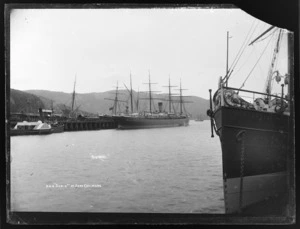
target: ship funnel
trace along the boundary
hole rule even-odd
[[[162,107],[163,103],[162,102],[158,102],[158,106],[160,114],[162,111]]]
[[[44,122],[44,118],[42,108],[39,108],[39,112],[41,121]]]

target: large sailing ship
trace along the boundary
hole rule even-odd
[[[168,101],[169,107],[169,112],[166,112],[163,107],[163,102],[158,102],[158,111],[154,107],[153,101],[154,99],[152,93],[151,84],[150,77],[149,73],[149,83],[148,81],[149,89],[148,93],[150,98],[145,98],[149,100],[149,110],[141,112],[139,111],[134,113],[133,109],[132,87],[131,88],[131,113],[127,112],[124,114],[116,116],[112,116],[117,123],[118,129],[133,129],[154,128],[173,127],[184,126],[188,126],[189,122],[189,116],[183,112],[185,110],[184,103],[188,101],[183,101],[182,91],[185,90],[181,88],[181,82],[180,85],[180,92],[179,101],[172,97],[171,90],[170,79],[169,81],[169,85],[167,86],[169,89],[168,99],[163,100]],[[179,102],[180,106],[180,113],[176,112],[173,105],[173,111],[172,108],[172,104],[175,102]]]
[[[76,94],[75,90],[76,86],[76,75],[75,78],[74,85],[73,89],[71,101],[71,107],[69,107],[65,105],[64,106],[62,109],[62,115],[67,118],[76,119],[79,114],[79,109],[80,105],[75,108],[75,102]]]
[[[105,98],[103,99],[113,101],[112,107],[111,105],[109,108],[109,112],[110,110],[111,114],[103,114],[99,115],[99,118],[105,120],[113,121],[113,117],[117,117],[118,116],[123,115],[123,113],[121,107],[121,103],[126,103],[126,101],[122,100],[119,99],[119,95],[123,93],[120,93],[119,90],[119,85],[117,80],[117,84],[116,86],[115,93],[114,91],[115,97],[113,98]],[[128,110],[128,108],[125,109]]]
[[[210,89],[210,109],[206,112],[211,118],[211,125],[212,137],[214,136],[214,132],[219,136],[222,150],[224,195],[225,209],[225,213],[242,213],[254,206],[258,206],[266,200],[276,198],[284,199],[283,204],[280,211],[284,212],[287,206],[286,203],[290,178],[288,177],[290,173],[288,164],[290,152],[293,148],[290,148],[291,138],[290,134],[293,120],[291,110],[293,103],[291,99],[290,88],[291,90],[290,80],[293,76],[293,33],[272,26],[251,42],[251,45],[260,40],[270,37],[272,38],[274,34],[278,34],[267,78],[264,92],[253,91],[230,87],[228,85],[228,80],[231,76],[232,70],[227,67],[225,76],[220,78],[219,87],[212,98]],[[282,38],[286,35],[288,55],[287,72],[284,76],[279,74],[279,71],[274,68]],[[281,84],[281,95],[272,93],[272,83],[274,79]],[[253,100],[252,102],[242,97],[242,94],[248,94]],[[284,96],[284,88],[288,92]],[[227,54],[228,52],[228,41],[227,43]],[[273,34],[269,34],[271,30]],[[263,209],[266,211],[271,209]]]

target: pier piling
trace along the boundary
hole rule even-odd
[[[99,120],[87,121],[80,121],[76,120],[72,121],[69,120],[65,121],[61,121],[58,123],[63,124],[64,124],[64,130],[67,131],[75,131],[92,130],[109,129],[113,129],[117,126],[114,121]]]

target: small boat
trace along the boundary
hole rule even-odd
[[[32,122],[22,121],[24,122],[18,122],[14,128],[12,129],[10,129],[10,136],[27,135],[36,135],[49,134],[54,133],[51,131],[53,131],[50,124],[44,123],[42,121]]]

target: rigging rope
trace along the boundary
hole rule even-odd
[[[240,88],[239,88],[240,90],[243,86],[244,88],[244,85],[253,71],[256,66],[260,60],[266,50],[270,43],[272,39],[270,39],[265,48],[261,54],[259,58],[253,67],[243,83],[242,84]]]
[[[235,64],[235,62],[240,54],[240,53],[242,50],[242,49],[246,43],[246,42],[248,39],[248,37],[255,23],[255,20],[257,19],[255,19],[252,24],[245,38],[243,43],[238,52],[236,56],[229,69],[232,69],[234,64]],[[258,24],[257,24],[255,28],[256,28]]]
[[[167,103],[165,103],[164,106],[163,111],[167,110],[166,109]]]
[[[172,103],[173,110],[174,114],[176,114],[176,110],[178,110],[174,108],[174,103]],[[177,107],[178,109],[178,106]]]
[[[251,34],[246,41],[242,51],[239,56],[238,59],[232,68],[234,69],[239,61],[247,46],[247,45],[250,41],[253,36],[254,33],[259,24],[257,23],[255,27],[251,33]]]
[[[279,32],[278,37],[275,48],[273,54],[270,68],[269,69],[268,75],[268,79],[265,84],[265,89],[268,94],[272,93],[271,92],[272,84],[272,78],[274,67],[277,66],[276,56],[278,53],[279,52],[282,34],[282,30],[280,28]]]
[[[251,31],[255,23],[255,20],[254,20],[251,26],[249,31],[248,32],[247,36],[246,36],[244,41],[237,55],[236,56],[236,57],[232,63],[229,69],[229,73],[226,77],[226,81],[228,81],[228,80],[231,75],[233,71],[240,59],[245,50],[246,46],[247,48],[247,43],[249,43],[249,41],[253,35],[253,34],[257,27],[259,23],[258,22],[252,32]],[[250,34],[251,32],[251,36]]]
[[[254,52],[255,50],[255,48],[253,48],[250,54],[246,60],[246,61],[243,62],[243,63],[237,71],[235,71],[235,75],[241,70],[248,61]]]
[[[185,105],[183,105],[184,113],[190,115],[187,111],[185,107]]]
[[[271,36],[277,31],[278,31],[278,29],[277,27],[274,31],[264,38],[256,41],[254,42],[256,43],[260,42],[266,39]]]
[[[242,65],[241,65],[237,71],[236,70],[234,74],[236,75],[244,66],[248,61],[254,52],[255,50],[255,46],[253,50],[252,48],[252,50],[246,61],[244,61]],[[257,41],[258,42],[262,41],[274,34],[276,30],[274,30],[270,35],[265,38],[261,40]]]

